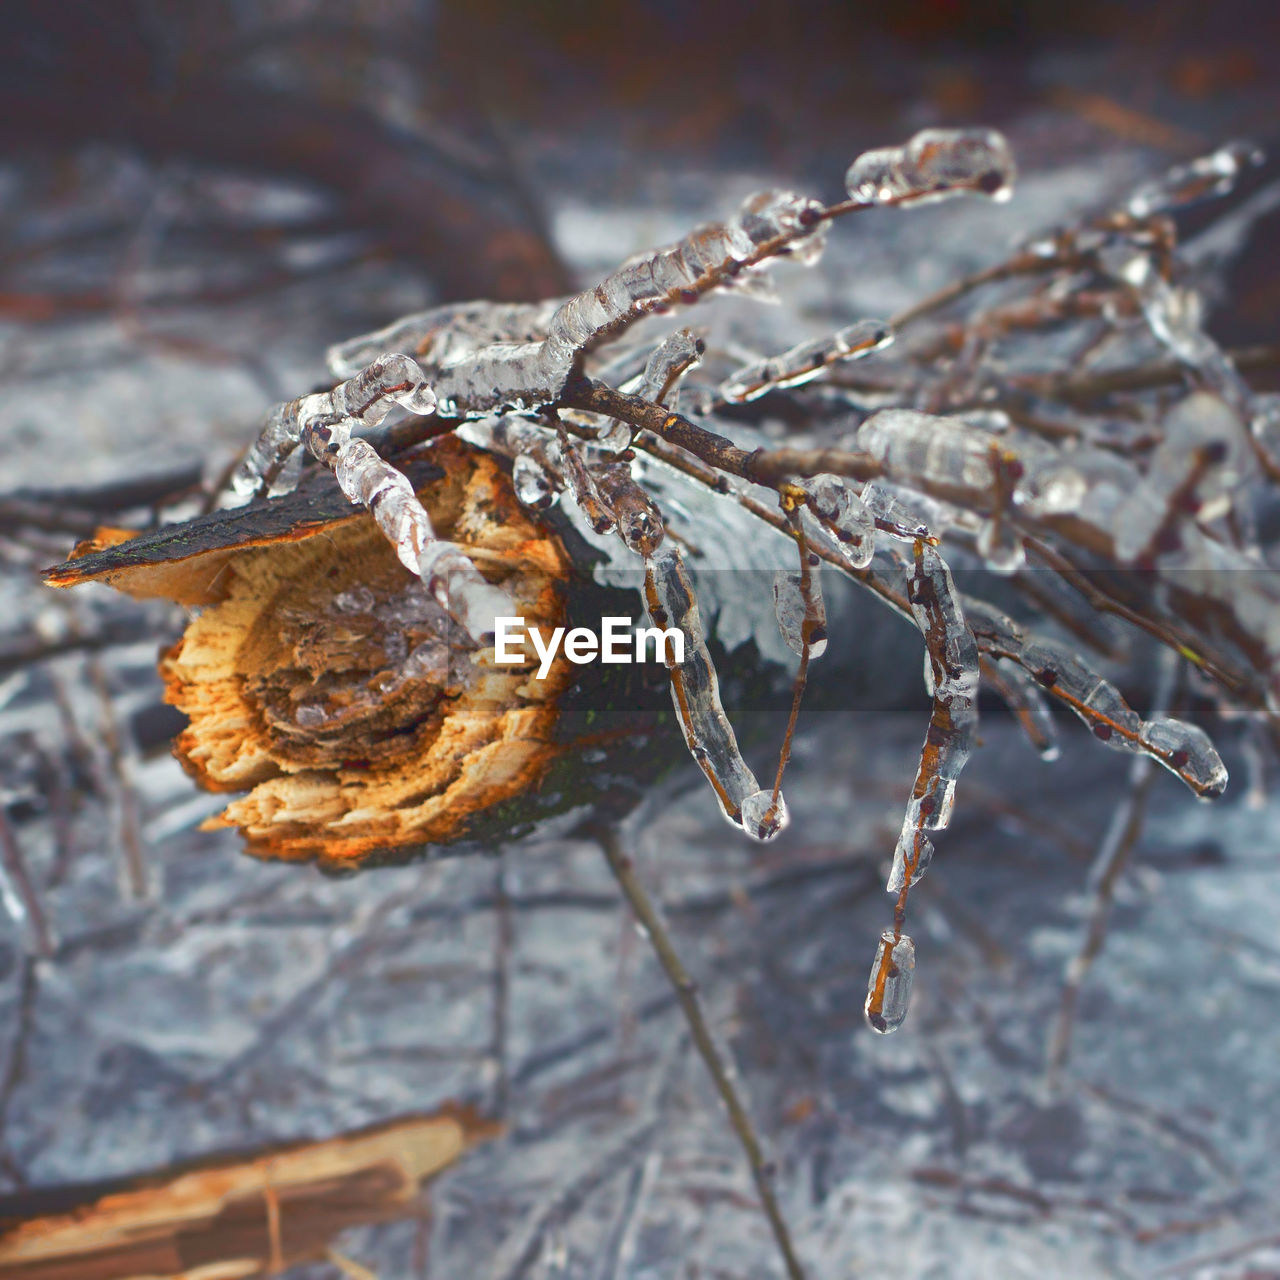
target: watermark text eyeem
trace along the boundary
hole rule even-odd
[[[537,626],[527,626],[522,617],[496,617],[495,622],[495,661],[502,665],[522,665],[529,660],[524,643],[528,639],[538,660],[537,679],[545,679],[562,645],[565,658],[578,665],[595,661],[618,664],[638,663],[656,660],[669,665],[681,665],[684,661],[684,633],[678,628],[634,628],[630,617],[602,617],[599,634],[586,627],[555,627],[548,638]],[[655,657],[650,657],[651,643]]]

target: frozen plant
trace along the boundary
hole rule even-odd
[[[875,1032],[893,1032],[906,1018],[916,950],[905,928],[907,903],[954,811],[959,776],[975,745],[980,690],[1003,699],[1046,760],[1058,751],[1049,703],[1064,704],[1102,744],[1164,765],[1202,799],[1222,795],[1227,771],[1205,732],[1161,713],[1144,718],[1087,657],[956,588],[949,561],[989,567],[1013,593],[1042,591],[1031,570],[1046,571],[1069,589],[1059,614],[1110,612],[1145,630],[1193,666],[1233,709],[1262,723],[1280,714],[1280,592],[1256,545],[1257,509],[1280,474],[1274,416],[1203,325],[1199,296],[1179,257],[1170,207],[1225,194],[1255,153],[1241,143],[1184,166],[1114,209],[1035,238],[998,263],[887,319],[867,319],[778,353],[732,358],[686,327],[656,337],[640,322],[697,305],[713,293],[753,297],[779,259],[816,267],[834,221],[869,208],[911,208],[963,193],[1008,199],[1016,176],[1007,141],[989,129],[932,129],[853,161],[844,198],[832,204],[777,189],[750,196],[731,217],[627,262],[585,292],[535,305],[477,302],[433,308],[335,346],[327,355],[335,387],[279,405],[231,478],[232,502],[259,501],[297,481],[286,465],[298,448],[333,472],[343,495],[368,509],[407,570],[455,624],[462,643],[482,651],[513,603],[460,544],[439,537],[410,480],[358,433],[397,413],[417,420],[419,441],[456,435],[509,463],[516,497],[535,514],[557,504],[593,535],[616,537],[643,572],[643,603],[652,625],[680,630],[686,659],[668,670],[678,725],[725,818],[755,840],[771,840],[788,822],[782,784],[810,664],[857,639],[829,632],[820,575],[844,574],[920,630],[932,711],[888,877],[894,921],[878,940],[864,1011]],[[762,785],[746,762],[724,705],[684,548],[646,482],[652,466],[677,470],[692,487],[728,496],[795,545],[796,569],[779,574],[773,594],[781,637],[800,662],[776,773]],[[746,1151],[789,1275],[802,1275],[744,1107],[656,914],[613,836],[603,839],[615,875],[657,946]],[[793,447],[764,446],[754,426],[783,404],[803,424]],[[401,446],[416,433],[398,425]]]

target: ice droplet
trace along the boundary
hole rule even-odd
[[[855,158],[846,175],[846,187],[852,200],[869,204],[894,203],[923,203],[965,192],[981,193],[997,200],[1008,200],[1017,171],[1007,142],[1000,133],[986,128],[936,129],[921,130],[902,146],[871,150]]]
[[[1142,725],[1141,742],[1168,768],[1180,776],[1203,798],[1216,798],[1223,793],[1228,781],[1228,772],[1207,734],[1197,726],[1169,717],[1156,717]]]
[[[1006,520],[986,519],[980,526],[976,542],[977,549],[988,568],[998,573],[1009,574],[1021,569],[1026,563],[1025,547],[1022,539]]]
[[[514,491],[519,502],[533,510],[544,510],[555,504],[558,494],[545,468],[527,453],[522,453],[513,461],[512,476]]]
[[[754,839],[764,841],[770,840],[789,824],[789,815],[784,798],[779,794],[775,803],[772,791],[759,790],[743,799],[741,807],[743,829]]]
[[[886,929],[881,934],[869,980],[864,1012],[870,1029],[879,1034],[888,1034],[899,1029],[907,1016],[915,968],[915,948],[911,936]]]

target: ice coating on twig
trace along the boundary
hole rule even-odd
[[[352,376],[384,351],[408,351],[427,366],[439,366],[498,342],[522,344],[543,341],[548,323],[561,299],[532,303],[501,303],[478,301],[450,304],[407,315],[384,327],[331,346],[326,353],[326,364],[333,376],[343,378]]]
[[[999,132],[985,128],[929,128],[918,133],[901,146],[876,149],[862,154],[853,161],[846,174],[846,188],[852,201],[867,204],[920,204],[967,192],[983,194],[1000,201],[1010,197],[1016,170],[1008,143]]]
[[[1117,559],[1129,563],[1156,551],[1162,534],[1190,513],[1199,523],[1212,520],[1230,511],[1233,495],[1244,477],[1254,471],[1254,461],[1243,424],[1234,410],[1216,395],[1200,392],[1181,400],[1165,417],[1163,438],[1152,454],[1144,477],[1120,509],[1114,528],[1114,546]]]
[[[438,404],[421,367],[408,355],[389,353],[379,357],[327,393],[307,395],[275,407],[269,415],[267,425],[234,474],[230,483],[235,492],[246,497],[266,490],[309,425],[324,423],[345,436],[358,427],[378,426],[397,403],[418,416],[433,414]]]
[[[748,364],[724,381],[719,388],[719,396],[728,403],[744,403],[757,399],[769,390],[799,386],[817,377],[829,366],[840,361],[858,359],[888,346],[893,340],[892,331],[886,322],[878,320],[863,320],[829,335],[801,343],[781,354]]]
[[[995,464],[1001,441],[995,433],[972,427],[957,420],[907,409],[884,409],[870,416],[857,431],[857,447],[878,460],[890,476],[917,479],[939,484],[956,484],[979,490],[993,489],[995,482]]]
[[[609,501],[600,491],[595,476],[588,467],[580,451],[562,430],[559,439],[559,456],[562,462],[563,474],[573,499],[590,526],[596,533],[605,534],[613,531],[617,523],[616,517]]]
[[[606,503],[619,535],[629,550],[644,558],[652,556],[665,539],[665,528],[660,511],[632,476],[630,464],[626,462],[611,462],[598,465],[592,469],[597,494]]]
[[[1173,168],[1159,178],[1138,188],[1127,201],[1124,209],[1134,218],[1144,218],[1206,199],[1229,194],[1245,169],[1263,164],[1265,153],[1252,142],[1236,140],[1225,144],[1209,154]]]
[[[832,538],[841,557],[852,569],[863,569],[870,563],[875,551],[875,519],[848,482],[839,476],[820,474],[799,482],[806,496],[806,514],[827,534]]]
[[[675,408],[678,398],[678,385],[681,378],[701,360],[704,349],[703,341],[690,328],[682,328],[667,336],[649,355],[638,383],[636,394],[653,403]],[[601,429],[598,439],[606,447],[621,450],[629,446],[635,430],[627,423],[614,419]]]
[[[998,658],[989,666],[984,665],[983,678],[1002,699],[1022,729],[1028,740],[1046,762],[1055,761],[1061,755],[1056,725],[1040,688],[1026,670],[1010,659]]]
[[[564,301],[550,319],[545,347],[548,362],[571,359],[606,338],[615,338],[638,318],[680,304],[691,305],[707,292],[728,283],[744,271],[786,251],[802,257],[820,247],[826,231],[821,203],[788,191],[767,190],[748,197],[731,220],[699,227],[676,243],[630,261],[604,278],[597,286]]]
[[[942,527],[942,522],[936,518],[936,505],[922,495],[911,494],[909,505],[886,485],[875,482],[864,485],[861,497],[862,503],[873,519],[875,526],[897,541],[912,543],[919,539],[936,541],[933,529]]]
[[[683,328],[669,335],[651,354],[646,363],[639,388],[638,394],[654,403],[675,406],[672,397],[680,378],[701,360],[704,349],[703,341],[691,329]]]
[[[744,818],[744,805],[750,797],[767,796],[741,755],[734,732],[721,704],[715,668],[707,648],[692,583],[678,548],[668,542],[645,561],[645,601],[649,617],[655,627],[677,627],[684,636],[684,664],[669,664],[674,705],[689,750],[708,779],[726,818],[758,839],[769,839],[780,827],[769,829],[772,824],[757,825],[769,810],[754,799]]]
[[[1161,716],[1143,723],[1140,734],[1143,747],[1167,768],[1182,778],[1203,798],[1215,798],[1224,792],[1229,779],[1227,771],[1207,734],[1199,727],[1171,717]]]
[[[801,574],[786,570],[775,573],[773,588],[776,616],[781,634],[788,647],[796,654],[808,653],[810,659],[820,657],[827,649],[827,618],[817,570],[811,568],[806,585]]]
[[[309,425],[304,438],[312,453],[334,471],[340,489],[349,500],[367,508],[407,569],[419,577],[433,597],[474,643],[484,645],[495,631],[495,618],[512,614],[514,605],[506,593],[488,583],[460,546],[436,537],[429,515],[417,498],[408,478],[382,459],[369,443],[359,438],[341,439],[332,427]]]
[[[1153,336],[1209,390],[1219,395],[1258,433],[1263,425],[1252,392],[1228,355],[1203,327],[1203,305],[1199,294],[1188,285],[1171,283],[1150,252],[1127,240],[1101,249],[1097,259],[1104,270],[1131,289]]]
[[[1145,752],[1178,776],[1201,798],[1210,799],[1221,796],[1229,779],[1227,770],[1207,734],[1196,727],[1163,716],[1144,722],[1113,685],[1088,666],[1080,657],[1057,643],[1024,639],[1021,629],[994,610],[967,601],[974,631],[984,650],[1018,663],[1049,694],[1066,705],[1089,727],[1095,739],[1116,750]]]
[[[966,623],[949,569],[936,549],[921,540],[915,544],[913,565],[907,576],[907,596],[913,616],[924,638],[933,682],[931,719],[887,885],[888,891],[896,894],[920,878],[933,854],[932,844],[924,832],[943,829],[949,824],[957,780],[972,751],[978,722],[977,701],[979,678],[978,650],[973,636]]]
[[[908,1013],[915,966],[915,947],[911,936],[886,929],[881,934],[869,979],[864,1014],[869,1027],[878,1034],[889,1034],[900,1028]]]

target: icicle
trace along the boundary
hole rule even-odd
[[[976,735],[979,674],[977,646],[963,615],[948,567],[934,548],[922,541],[916,541],[914,566],[907,578],[907,595],[913,616],[924,637],[933,675],[933,706],[930,723],[887,884],[889,893],[902,892],[924,875],[934,849],[924,831],[944,829],[950,822],[957,780],[970,755]]]
[[[888,1034],[899,1029],[907,1016],[915,966],[915,950],[912,938],[905,934],[897,934],[892,928],[882,931],[870,976],[864,1010],[866,1019],[871,1029],[879,1034]]]
[[[283,463],[310,428],[325,426],[339,445],[357,427],[379,425],[397,403],[416,415],[426,416],[436,412],[437,400],[420,366],[411,357],[388,352],[329,392],[308,395],[273,408],[265,429],[231,479],[232,489],[243,496],[251,495],[268,487]]]
[[[772,389],[799,386],[819,376],[826,367],[837,362],[864,357],[889,345],[893,339],[892,331],[885,321],[865,320],[840,330],[834,334],[804,342],[779,355],[748,364],[721,384],[719,394],[724,401],[731,403],[751,402]]]
[[[669,664],[673,701],[689,750],[708,779],[727,819],[758,839],[769,839],[779,828],[764,820],[772,803],[771,793],[764,792],[742,757],[734,733],[720,702],[717,675],[705,642],[693,588],[678,548],[668,543],[645,561],[645,600],[650,620],[656,627],[676,627],[684,636],[684,662],[680,665]],[[770,800],[763,810],[760,795]],[[744,815],[748,799],[752,802]]]
[[[776,615],[781,635],[788,646],[795,654],[803,654],[807,649],[810,659],[820,657],[827,649],[827,626],[826,613],[817,569],[811,569],[809,575],[809,589],[807,597],[802,588],[802,579],[799,573],[779,570],[775,575],[773,588]]]
[[[979,193],[1001,201],[1009,199],[1016,171],[1008,144],[1000,133],[986,128],[936,129],[921,130],[902,146],[870,150],[854,160],[846,175],[846,186],[851,200],[868,204],[921,204],[965,192]]]
[[[806,492],[808,509],[837,540],[844,558],[855,568],[864,568],[873,558],[875,546],[875,519],[861,499],[843,478],[829,474],[820,474],[801,481],[801,488]]]
[[[1126,203],[1124,210],[1134,218],[1144,218],[1203,200],[1228,194],[1246,168],[1261,165],[1265,158],[1263,151],[1249,141],[1233,141],[1204,156],[1185,164],[1171,168],[1165,175],[1139,188]]]

